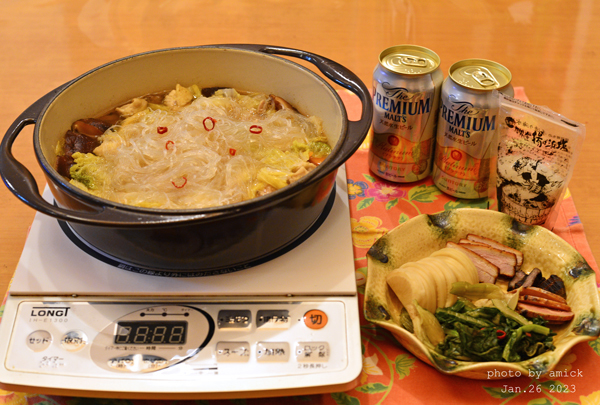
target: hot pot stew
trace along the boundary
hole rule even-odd
[[[331,151],[319,117],[302,115],[297,109],[278,96],[226,88],[199,88],[196,84],[189,87],[177,85],[175,89],[138,97],[98,118],[86,118],[75,121],[57,145],[57,171],[74,185],[98,197],[133,206],[170,209],[215,207],[243,201],[278,190],[299,179],[317,167]]]

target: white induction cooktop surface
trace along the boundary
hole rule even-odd
[[[62,231],[56,219],[38,213],[33,222],[10,289],[11,295],[40,295],[51,296],[60,295],[143,296],[147,295],[158,296],[184,295],[189,296],[209,296],[238,295],[244,296],[301,295],[355,295],[356,288],[349,208],[345,170],[343,166],[338,171],[335,202],[323,224],[304,242],[290,251],[270,261],[251,268],[232,273],[202,277],[160,277],[136,273],[118,268],[90,256],[74,244]],[[46,189],[45,198],[52,199],[51,194]]]

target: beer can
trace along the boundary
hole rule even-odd
[[[440,190],[450,195],[464,199],[475,199],[487,197],[491,160],[495,154],[492,149],[496,129],[498,109],[497,102],[493,100],[492,91],[497,90],[512,97],[514,93],[511,83],[512,76],[509,70],[501,64],[492,61],[480,59],[469,59],[457,62],[450,67],[449,74],[442,87],[432,175],[433,181]]]
[[[399,45],[384,50],[379,57],[379,62],[373,72],[373,131],[369,154],[368,164],[372,172],[380,177],[391,181],[407,183],[421,180],[430,174],[439,104],[439,96],[443,78],[440,66],[440,58],[436,53],[424,47],[413,45]]]

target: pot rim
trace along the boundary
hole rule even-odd
[[[280,204],[283,199],[289,199],[302,191],[308,186],[323,179],[339,168],[350,156],[338,156],[343,142],[348,138],[348,116],[344,105],[336,90],[320,76],[311,70],[291,60],[269,53],[262,52],[255,49],[256,45],[232,45],[208,45],[177,47],[153,50],[126,56],[98,66],[63,84],[43,108],[39,117],[41,122],[49,108],[62,93],[86,77],[99,71],[120,63],[154,54],[170,52],[183,52],[199,49],[216,49],[224,51],[247,52],[288,64],[309,74],[327,88],[333,96],[341,114],[340,118],[342,126],[339,138],[331,153],[317,168],[293,183],[268,194],[243,201],[215,207],[175,209],[140,207],[116,202],[93,195],[71,184],[49,163],[42,150],[40,138],[40,125],[36,125],[34,129],[34,151],[39,164],[56,185],[65,189],[84,204],[88,205],[114,208],[121,210],[167,216],[196,215],[204,213],[209,217],[213,215],[234,214],[243,210],[246,213],[256,209],[263,209],[274,204]]]

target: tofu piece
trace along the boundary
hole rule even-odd
[[[175,89],[170,92],[165,96],[164,103],[166,105],[171,109],[176,111],[191,103],[194,97],[190,90],[178,84],[177,84]]]
[[[129,117],[137,113],[146,109],[149,103],[145,100],[140,98],[134,98],[130,103],[116,109],[119,114],[124,117]]]

